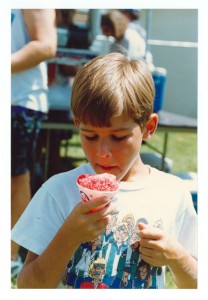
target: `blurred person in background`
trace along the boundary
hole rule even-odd
[[[122,53],[126,50],[131,57],[138,58],[144,58],[146,50],[146,43],[145,38],[134,29],[129,26],[129,20],[121,11],[117,10],[110,10],[107,14],[103,15],[101,21],[101,26],[103,34],[107,36],[112,36],[115,38],[115,42],[112,46],[110,52],[118,52]]]
[[[131,28],[135,30],[145,39],[146,39],[146,31],[142,25],[141,25],[139,21],[140,17],[140,11],[142,10],[132,9],[121,9],[120,11],[126,16],[129,21],[128,26],[128,28]]]
[[[45,61],[55,56],[57,46],[57,42],[55,10],[51,9],[12,9],[11,14],[11,227],[13,227],[26,207],[31,197],[30,176],[30,165],[35,148],[38,135],[42,121],[48,112],[47,93],[47,67]],[[22,266],[21,258],[19,254],[20,246],[12,241],[11,246],[11,277],[17,276]]]

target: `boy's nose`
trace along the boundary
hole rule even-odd
[[[105,141],[101,141],[98,146],[97,151],[97,156],[104,158],[111,156],[111,149],[109,144]]]

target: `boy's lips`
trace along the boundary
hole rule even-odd
[[[112,171],[116,169],[116,166],[106,166],[98,164],[97,164],[99,168],[103,170],[104,172],[108,172]]]

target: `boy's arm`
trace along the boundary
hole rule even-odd
[[[94,240],[96,238],[105,231],[108,223],[108,216],[116,207],[112,204],[92,213],[88,212],[92,210],[108,204],[105,198],[98,198],[85,203],[79,203],[70,214],[48,246],[39,256],[31,252],[29,252],[24,265],[18,277],[17,284],[19,288],[56,288],[60,282],[61,276],[66,266],[81,243]]]
[[[31,41],[22,48],[16,52],[11,54],[11,72],[14,73],[26,70],[35,66],[41,62],[47,60],[55,56],[57,45],[57,38],[55,18],[55,10],[51,9],[24,9],[23,12],[25,22]]]
[[[173,275],[175,282],[179,288],[197,288],[197,260],[189,254],[183,246],[178,242],[174,240],[162,230],[160,229],[149,226],[139,222],[140,238],[140,251],[142,255],[142,259],[148,263],[154,266],[163,266],[165,265],[169,267]]]
[[[181,245],[179,245],[178,253],[179,257],[180,258],[171,262],[170,261],[169,267],[173,275],[174,280],[176,284],[179,288],[192,288],[196,289],[197,287],[197,260],[183,249]],[[180,251],[180,247],[182,248]]]

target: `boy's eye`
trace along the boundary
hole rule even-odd
[[[117,141],[122,141],[126,139],[128,137],[126,136],[112,136],[113,139]]]
[[[112,137],[111,138],[116,141],[122,141],[126,139],[128,137],[126,136],[118,136],[112,135]],[[85,135],[85,138],[90,141],[93,141],[97,139],[99,137],[97,135],[91,136]]]
[[[85,136],[86,139],[90,141],[95,140],[97,139],[97,135],[93,136]]]

